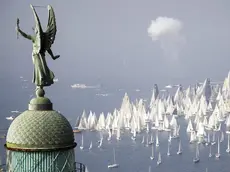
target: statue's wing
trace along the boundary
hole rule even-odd
[[[56,25],[56,21],[55,14],[53,9],[49,4],[48,6],[48,12],[49,16],[48,20],[47,29],[45,33],[44,34],[46,42],[45,45],[46,50],[50,49],[52,44],[54,43],[55,38],[57,30]]]
[[[42,37],[42,33],[43,33],[39,18],[38,17],[38,16],[33,6],[31,4],[30,6],[32,9],[34,15],[35,21],[35,29],[34,27],[36,35],[35,36],[35,40],[37,47],[36,45],[36,49],[34,49],[35,53],[39,53],[41,48],[42,40],[41,41]]]

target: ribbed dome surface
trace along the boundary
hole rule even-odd
[[[74,144],[74,137],[71,125],[65,117],[56,111],[50,110],[52,111],[35,111],[27,110],[21,114],[13,121],[8,130],[6,141],[6,146],[9,148],[19,148],[24,149],[22,148],[35,149],[48,149],[63,148],[75,145]]]

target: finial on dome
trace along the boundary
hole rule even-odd
[[[44,97],[45,93],[44,89],[42,88],[44,87],[39,86],[41,87],[37,87],[36,92],[36,96],[39,97]]]

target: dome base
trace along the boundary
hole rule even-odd
[[[72,145],[60,146],[61,147],[53,146],[53,147],[49,145],[43,147],[37,148],[32,147],[34,146],[28,145],[20,145],[9,143],[7,143],[3,146],[8,150],[24,152],[42,152],[57,151],[73,149],[77,146],[77,144],[75,141]]]

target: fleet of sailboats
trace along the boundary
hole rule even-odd
[[[88,116],[86,115],[86,111],[84,111],[76,123],[76,127],[82,131],[85,130],[103,132],[108,141],[115,139],[119,141],[123,139],[123,133],[130,132],[131,140],[136,141],[138,138],[139,142],[133,142],[137,144],[141,142],[146,147],[151,147],[151,154],[150,159],[154,160],[154,147],[159,147],[162,140],[161,133],[168,133],[168,144],[167,155],[170,156],[173,151],[173,147],[171,151],[171,144],[174,144],[174,140],[178,140],[178,150],[175,154],[182,155],[182,149],[181,140],[184,146],[184,140],[181,139],[181,132],[189,134],[189,144],[196,144],[195,156],[193,160],[194,164],[200,162],[199,149],[199,145],[202,144],[208,148],[209,148],[209,157],[212,157],[212,148],[217,142],[217,152],[215,155],[216,159],[220,157],[221,145],[224,144],[225,135],[227,139],[226,152],[230,153],[230,92],[230,72],[225,80],[223,85],[212,85],[210,79],[207,78],[202,84],[197,84],[193,87],[189,86],[185,91],[181,85],[177,85],[177,91],[173,97],[169,92],[161,95],[156,84],[154,86],[152,97],[149,105],[146,105],[143,99],[136,100],[136,102],[131,102],[126,92],[124,95],[120,109],[116,109],[112,112],[108,112],[106,116],[102,111],[97,118],[96,113],[90,111]],[[113,168],[117,167],[115,159],[115,151],[114,153],[114,164],[109,165],[108,168]],[[80,149],[84,149],[84,138],[82,132],[82,136]],[[161,154],[159,151],[157,164],[161,164]],[[101,136],[98,147],[102,147],[103,138]],[[184,120],[187,125],[184,129],[184,122],[180,122]],[[89,149],[92,149],[92,143],[91,141]]]

